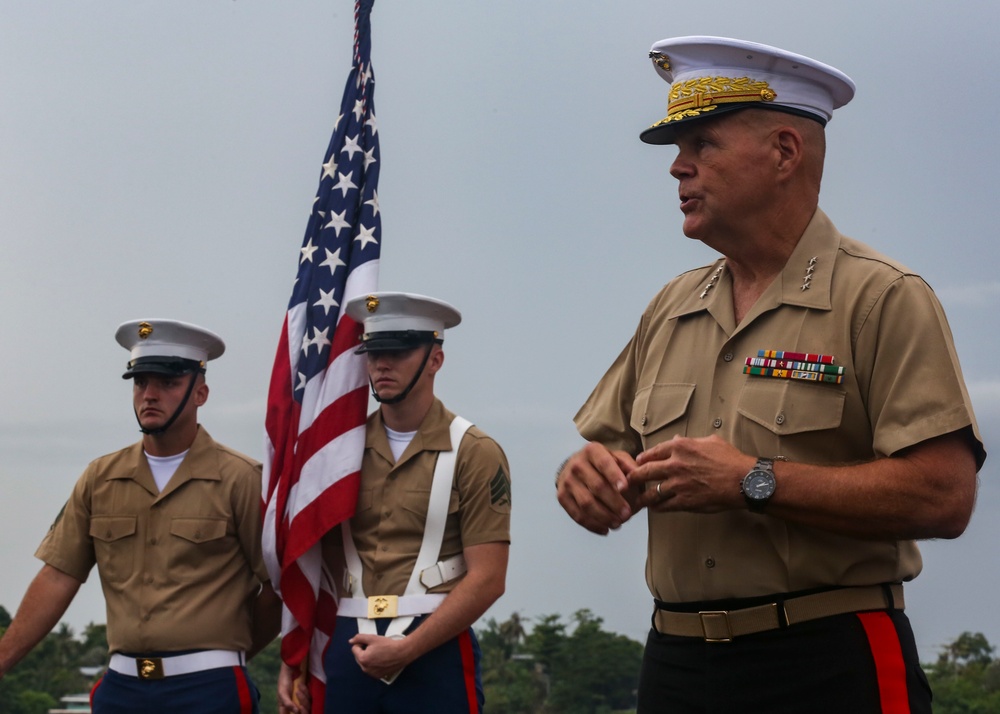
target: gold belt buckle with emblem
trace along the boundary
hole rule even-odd
[[[136,658],[137,674],[140,679],[149,680],[163,679],[165,675],[161,658]]]
[[[398,607],[398,597],[393,595],[368,596],[368,619],[393,618],[397,617]]]

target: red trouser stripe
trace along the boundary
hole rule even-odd
[[[857,613],[868,638],[875,665],[882,714],[910,714],[906,675],[906,669],[898,636],[894,624],[886,612]]]
[[[240,710],[241,714],[251,714],[253,710],[253,704],[248,683],[243,668],[239,666],[234,666],[233,669],[236,681],[236,685],[240,706]]]
[[[97,680],[93,686],[90,692],[89,699],[89,704],[91,709],[93,709],[93,704],[94,696],[96,692],[98,687],[99,687],[103,680],[103,676]]]
[[[473,648],[470,634],[467,629],[458,636],[464,680],[469,707],[468,711],[473,714],[479,713],[476,685],[475,670],[476,668]]]

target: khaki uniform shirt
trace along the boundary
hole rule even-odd
[[[985,455],[946,319],[936,297],[923,280],[899,264],[838,233],[827,217],[818,210],[782,271],[738,326],[734,320],[731,278],[721,259],[711,266],[683,274],[666,286],[647,307],[633,338],[574,418],[583,437],[634,454],[678,435],[691,437],[720,436],[745,454],[825,465],[867,462],[931,438],[970,426],[977,440],[977,466]],[[648,585],[655,598],[671,603],[749,597],[829,586],[865,585],[913,579],[922,568],[918,549],[912,541],[859,540],[742,509],[714,514],[649,512]],[[743,375],[744,360],[762,349],[831,355],[847,370],[842,384]]]
[[[110,651],[138,654],[196,649],[247,650],[251,644],[252,605],[262,582],[269,581],[262,559],[260,532],[261,467],[258,463],[213,441],[200,426],[194,443],[164,490],[158,493],[141,442],[93,461],[86,469],[63,510],[35,554],[51,566],[83,582],[96,562],[107,604],[107,634]]]
[[[404,594],[422,542],[434,470],[439,452],[452,450],[449,428],[454,416],[437,399],[397,463],[392,456],[380,409],[370,415],[366,427],[366,443],[356,512],[350,523],[353,539],[363,566],[363,589],[366,596]],[[465,547],[494,542],[509,542],[511,498],[509,468],[505,454],[495,441],[473,426],[466,433],[459,446],[440,558],[444,559],[460,554]],[[342,530],[334,527],[323,540],[324,558],[334,573],[344,573]],[[460,579],[456,579],[432,589],[432,593],[450,592]],[[342,577],[336,579],[342,597],[346,594]]]

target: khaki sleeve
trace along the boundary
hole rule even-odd
[[[588,441],[597,442],[612,450],[622,450],[634,455],[642,451],[642,443],[639,434],[630,426],[633,404],[636,394],[637,362],[646,316],[645,314],[635,334],[606,372],[575,416],[574,422],[580,435]]]
[[[237,461],[238,466],[233,489],[233,511],[236,522],[237,535],[244,555],[254,574],[261,583],[269,582],[270,578],[263,560],[262,543],[261,491],[262,487],[262,465],[256,462],[250,463]]]
[[[917,276],[904,275],[887,287],[860,327],[855,353],[856,365],[862,395],[867,394],[867,407],[874,435],[873,444],[876,453],[887,456],[928,439],[970,427],[976,441],[975,452],[978,467],[982,465],[986,455],[962,374],[952,335],[941,305],[929,286]]]
[[[86,581],[96,561],[91,531],[90,504],[92,464],[78,480],[68,500],[59,513],[34,555],[47,564],[69,575],[82,582]]]
[[[506,456],[500,446],[492,439],[473,426],[465,435],[460,446],[457,466],[456,483],[459,495],[461,534],[463,547],[492,542],[510,542],[510,519],[512,500],[510,471]]]

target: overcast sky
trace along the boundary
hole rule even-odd
[[[1000,381],[992,368],[998,351],[1000,150],[996,137],[999,4],[992,0],[942,2],[722,0],[685,4],[657,2],[377,0],[372,16],[376,103],[382,153],[379,199],[384,222],[380,288],[426,293],[455,303],[465,319],[448,337],[438,393],[452,410],[475,421],[506,448],[514,478],[513,545],[507,593],[488,614],[502,621],[515,611],[528,618],[589,608],[612,630],[644,640],[652,605],[643,580],[645,518],[603,539],[582,531],[557,507],[552,482],[556,466],[579,445],[571,417],[630,336],[648,299],[672,276],[714,259],[709,249],[684,237],[669,165],[675,150],[641,144],[638,132],[665,114],[667,88],[645,56],[654,40],[703,33],[778,45],[836,66],[856,80],[858,96],[831,121],[821,205],[841,230],[920,271],[938,293],[949,315],[987,449],[1000,442]],[[265,391],[308,212],[350,64],[353,27],[352,0],[64,1],[0,0],[0,544],[0,604],[13,611],[39,564],[32,554],[88,460],[137,440],[128,384],[119,378],[128,355],[113,340],[117,324],[135,318],[168,317],[199,323],[223,335],[229,349],[207,374],[212,391],[201,420],[216,439],[261,459]],[[964,630],[979,631],[1000,645],[997,455],[982,471],[978,508],[968,532],[957,541],[924,543],[925,571],[907,590],[907,603],[924,661]],[[106,619],[96,572],[65,617],[76,628]]]

